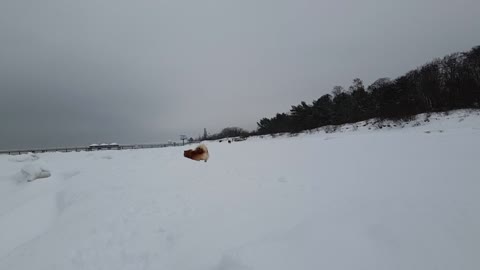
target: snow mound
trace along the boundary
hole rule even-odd
[[[21,173],[24,179],[29,182],[33,181],[37,179],[46,178],[50,177],[51,175],[50,171],[47,169],[42,165],[34,164],[28,164],[21,168]]]
[[[39,159],[39,156],[34,153],[29,153],[25,154],[19,155],[9,159],[10,161],[17,162],[23,162],[34,161]]]

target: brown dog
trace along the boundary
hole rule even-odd
[[[203,144],[201,144],[194,150],[185,150],[184,153],[184,157],[194,160],[198,161],[203,160],[206,162],[208,161],[209,155],[207,147]]]

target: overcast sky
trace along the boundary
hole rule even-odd
[[[480,45],[480,1],[476,0],[289,0],[248,0],[226,1],[175,0],[170,1],[150,0],[85,0],[79,1],[57,0],[0,0],[0,149],[81,145],[114,141],[120,143],[165,142],[184,134],[195,136],[202,134],[204,126],[211,133],[228,126],[238,126],[252,130],[260,118],[287,111],[302,100],[309,102],[330,91],[334,85],[348,86],[353,78],[361,77],[367,85],[380,77],[396,77],[434,58]]]

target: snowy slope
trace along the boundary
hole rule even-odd
[[[182,158],[184,147],[141,150],[68,153],[49,153],[25,156],[0,156],[0,269],[186,269],[214,270],[267,269],[419,269],[480,269],[480,140],[480,115],[458,110],[447,116],[434,115],[429,122],[415,121],[402,128],[392,126],[378,129],[372,124],[359,123],[356,132],[353,125],[347,125],[332,134],[321,131],[291,137],[251,138],[243,142],[228,143],[207,142],[211,156],[208,162],[196,162]],[[22,170],[26,165],[44,168],[51,173],[50,177],[27,182]]]

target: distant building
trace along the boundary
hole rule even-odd
[[[93,144],[89,145],[88,149],[89,151],[100,150],[111,150],[115,149],[116,150],[120,149],[120,145],[117,143],[111,143],[109,144],[104,143],[100,144]]]

